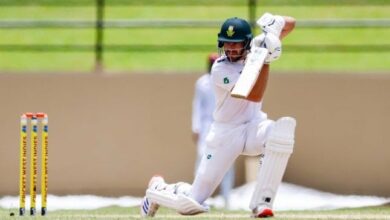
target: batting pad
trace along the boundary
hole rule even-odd
[[[258,207],[266,207],[271,208],[274,201],[277,190],[282,180],[288,161],[289,157],[293,151],[294,139],[294,134],[296,123],[295,119],[288,117],[284,117],[275,122],[275,126],[271,132],[266,144],[262,166],[257,177],[257,184],[250,203],[250,208],[253,210]]]
[[[185,215],[193,215],[201,213],[206,212],[208,211],[208,207],[205,207],[200,204],[191,198],[185,195],[181,194],[177,195],[163,190],[160,191],[148,189],[146,192],[146,196],[156,203],[175,210],[179,212],[180,214]]]

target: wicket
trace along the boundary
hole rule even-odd
[[[48,175],[48,116],[44,113],[26,113],[21,115],[20,122],[21,129],[20,132],[20,168],[19,191],[19,215],[23,216],[25,213],[26,184],[27,164],[27,145],[28,121],[31,125],[29,130],[30,132],[30,175],[29,173],[30,181],[30,215],[36,215],[36,203],[38,164],[37,166],[38,152],[38,125],[41,121],[41,214],[42,216],[46,215],[47,209],[47,197]]]

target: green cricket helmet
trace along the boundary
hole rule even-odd
[[[220,33],[218,33],[218,47],[222,49],[224,42],[244,42],[245,48],[245,49],[249,50],[250,48],[250,43],[253,37],[253,36],[250,25],[249,24],[246,20],[239,18],[235,17],[227,19],[222,25],[221,28]]]

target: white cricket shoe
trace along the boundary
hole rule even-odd
[[[166,187],[168,185],[165,182],[164,178],[162,176],[156,175],[152,177],[149,181],[148,185],[148,189],[160,190]]]
[[[273,211],[271,211],[273,210],[267,207],[257,207],[257,208],[253,210],[252,215],[253,218],[264,218],[273,217],[274,215]]]
[[[146,197],[144,197],[140,208],[142,218],[143,217],[154,217],[159,207],[159,205],[157,203],[151,202],[151,200]]]
[[[156,203],[151,201],[150,199],[145,196],[142,201],[140,209],[141,216],[144,217],[154,217],[159,207],[159,204]],[[160,176],[153,176],[150,180],[148,185],[148,189],[152,189],[159,190],[165,186],[166,185],[164,179]]]

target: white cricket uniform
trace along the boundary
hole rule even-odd
[[[208,73],[206,73],[197,80],[195,84],[195,91],[193,100],[192,111],[192,131],[199,134],[197,145],[197,155],[195,167],[195,175],[196,175],[199,165],[203,156],[205,152],[206,146],[206,135],[208,134],[211,125],[213,121],[213,113],[215,110],[215,97],[211,80],[211,75]],[[235,175],[234,163],[221,181],[220,188],[220,192],[224,199],[226,208],[229,204],[230,192],[234,185]]]
[[[267,119],[267,115],[261,111],[262,103],[257,103],[242,99],[231,97],[230,92],[237,81],[244,66],[244,61],[233,62],[229,62],[225,56],[221,56],[214,64],[211,73],[211,77],[216,99],[216,108],[213,115],[214,121],[206,138],[207,146],[196,176],[191,189],[190,196],[201,204],[213,193],[227,171],[231,166],[239,155],[259,155],[263,152],[265,143],[270,130],[273,126],[274,122]]]
[[[192,132],[199,134],[199,138],[197,144],[197,149],[198,157],[203,155],[205,148],[206,144],[205,140],[211,124],[213,121],[213,113],[215,109],[215,97],[212,91],[211,78],[209,73],[206,73],[199,78],[196,82],[194,96],[192,106],[193,106],[192,111]]]

